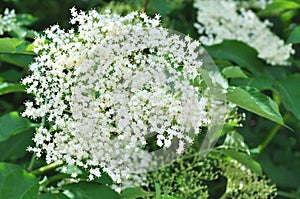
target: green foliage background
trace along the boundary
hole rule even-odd
[[[229,125],[223,130],[224,137],[233,132],[239,132],[233,136],[236,142],[246,142],[249,152],[247,156],[250,160],[244,158],[245,153],[236,156],[237,151],[246,152],[239,146],[235,146],[234,151],[224,150],[223,154],[247,166],[252,165],[257,161],[260,166],[249,166],[253,171],[262,169],[263,173],[277,186],[278,192],[277,198],[300,198],[300,77],[300,0],[275,0],[265,10],[257,12],[259,17],[270,20],[274,25],[272,30],[288,43],[292,43],[296,52],[292,59],[292,66],[270,66],[257,57],[257,52],[242,42],[228,40],[218,45],[205,48],[209,53],[230,85],[227,95],[227,100],[241,107],[240,111],[246,113],[246,120],[242,121],[242,128],[236,128]],[[24,109],[23,103],[32,96],[25,94],[20,81],[27,73],[28,64],[33,60],[34,55],[30,48],[34,37],[33,30],[41,31],[53,24],[58,24],[65,28],[69,27],[70,8],[74,6],[83,10],[95,8],[100,11],[110,7],[113,12],[125,14],[133,10],[144,10],[151,16],[158,12],[162,17],[162,23],[164,27],[178,31],[197,39],[198,35],[193,26],[195,21],[196,13],[191,0],[152,0],[148,1],[136,0],[121,1],[85,0],[50,0],[33,0],[29,1],[15,0],[0,0],[0,14],[6,8],[15,9],[17,13],[25,13],[18,17],[23,26],[5,34],[0,40],[0,183],[0,198],[29,198],[70,198],[73,194],[73,198],[98,198],[94,196],[100,195],[104,198],[136,198],[146,196],[145,192],[135,188],[126,190],[120,195],[105,185],[111,183],[107,176],[100,179],[100,187],[98,182],[83,182],[66,185],[65,189],[69,193],[61,193],[54,194],[42,192],[38,196],[39,182],[44,180],[40,170],[34,170],[46,164],[41,158],[31,167],[32,155],[26,151],[27,146],[32,145],[31,139],[38,124],[19,115]],[[58,174],[51,169],[47,174],[49,185],[57,179],[64,179],[66,174]],[[216,189],[212,197],[219,196],[223,189]],[[215,187],[221,182],[213,181],[211,186]],[[158,193],[159,187],[155,186],[156,192],[156,197],[160,197]],[[219,145],[223,144],[224,138],[219,141]]]

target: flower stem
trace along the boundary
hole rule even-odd
[[[57,161],[59,162],[54,162],[54,163],[41,167],[31,172],[33,174],[36,176],[40,175],[56,168],[60,166],[61,164],[62,166],[62,161]]]
[[[33,167],[36,157],[36,154],[34,153],[31,158],[29,165],[27,169],[29,171],[31,171]]]
[[[276,124],[270,132],[266,138],[263,143],[258,146],[259,151],[261,152],[266,148],[273,138],[277,133],[280,130],[281,126],[280,124]],[[283,121],[287,120],[290,115],[291,114],[285,114],[283,118]]]

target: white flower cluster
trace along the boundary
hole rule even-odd
[[[193,135],[200,133],[200,129],[211,122],[207,111],[208,99],[200,95],[201,89],[191,85],[190,80],[195,79],[202,64],[198,53],[199,42],[193,41],[188,37],[183,38],[178,35],[169,33],[166,29],[159,27],[160,21],[158,16],[151,19],[143,13],[134,12],[124,16],[113,14],[108,11],[104,14],[99,14],[95,10],[78,13],[75,9],[71,9],[72,18],[71,23],[77,28],[66,31],[61,29],[56,25],[45,31],[45,35],[37,38],[35,42],[35,52],[39,55],[30,66],[31,74],[23,80],[23,84],[27,85],[27,92],[35,94],[35,100],[26,102],[26,109],[23,115],[34,118],[44,117],[50,125],[38,129],[34,138],[37,147],[29,147],[29,150],[35,152],[39,157],[44,152],[48,163],[62,160],[68,164],[75,164],[89,170],[91,180],[105,172],[117,183],[129,178],[137,180],[135,176],[129,176],[132,171],[140,173],[152,164],[151,153],[141,149],[147,145],[147,138],[155,136],[158,147],[168,148],[176,141],[177,153],[182,153],[186,144],[192,142]]]
[[[240,0],[235,2],[237,3],[237,4],[245,8],[249,8],[264,9],[270,4],[273,3],[273,0]]]
[[[15,10],[13,10],[5,9],[4,14],[0,14],[0,35],[3,35],[5,31],[6,33],[8,30],[8,32],[12,30],[11,28],[13,27],[12,24],[16,23],[17,19],[16,18]]]
[[[294,52],[292,48],[291,44],[284,44],[284,41],[269,30],[270,23],[267,21],[262,22],[252,10],[247,10],[243,8],[238,8],[237,2],[230,0],[195,0],[194,7],[198,9],[197,16],[198,23],[194,24],[200,35],[200,41],[204,44],[208,46],[221,43],[224,39],[231,40],[237,40],[245,43],[256,50],[259,58],[263,59],[268,63],[272,65],[287,65],[289,64],[288,60]]]

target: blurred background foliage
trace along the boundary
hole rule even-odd
[[[209,47],[205,47],[231,85],[239,87],[248,86],[257,88],[263,93],[271,98],[278,104],[285,123],[290,129],[241,108],[240,113],[246,113],[246,118],[242,123],[242,127],[236,129],[243,137],[245,142],[249,147],[251,156],[262,165],[263,171],[276,185],[278,189],[278,198],[300,198],[300,44],[300,0],[275,0],[273,4],[269,5],[266,9],[256,12],[261,19],[269,19],[273,24],[272,30],[288,43],[292,43],[296,52],[292,58],[292,66],[271,66],[257,58],[257,54],[252,48],[240,42],[226,41],[221,44]],[[15,9],[17,14],[25,14],[19,16],[22,25],[20,29],[6,33],[1,37],[9,37],[26,38],[27,42],[32,42],[34,37],[34,31],[41,31],[53,24],[58,24],[65,28],[70,27],[69,21],[70,15],[69,9],[74,6],[79,9],[86,10],[94,8],[100,11],[110,7],[113,12],[124,14],[134,10],[144,11],[151,16],[158,12],[162,17],[162,25],[167,28],[175,30],[197,39],[199,35],[193,25],[196,20],[196,11],[193,7],[193,0],[122,0],[118,1],[92,0],[29,0],[0,0],[0,13],[3,13],[5,8]],[[25,149],[32,143],[31,138],[34,132],[35,124],[26,125],[30,121],[20,117],[18,113],[24,110],[23,102],[31,97],[23,93],[24,89],[19,83],[26,74],[28,65],[33,59],[33,55],[22,50],[11,55],[2,53],[0,45],[0,130],[3,135],[0,139],[0,160],[27,166],[31,156]],[[11,132],[15,134],[4,137],[5,132]],[[36,166],[44,164],[43,160],[39,160]],[[224,135],[232,130],[229,126]]]

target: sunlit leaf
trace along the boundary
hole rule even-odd
[[[25,90],[24,86],[18,83],[0,83],[0,96],[8,93],[17,92],[25,92]]]
[[[28,129],[32,128],[30,121],[27,119],[20,117],[18,113],[16,112],[10,112],[0,117],[0,142],[3,141],[7,140],[10,136],[15,135],[19,133]]]
[[[236,66],[228,66],[230,67],[226,67],[222,70],[222,74],[225,75],[226,78],[247,78],[247,76],[241,68]]]
[[[242,108],[261,116],[283,125],[284,125],[283,119],[279,111],[278,105],[270,98],[267,96],[261,93],[258,89],[249,87],[242,87],[244,88],[236,87],[230,87],[228,90],[227,95],[226,93],[227,100],[237,105]]]
[[[127,188],[123,190],[122,190],[121,194],[121,198],[141,198],[141,197],[143,198],[149,195],[150,194],[140,188],[136,188],[130,187],[131,188]]]

